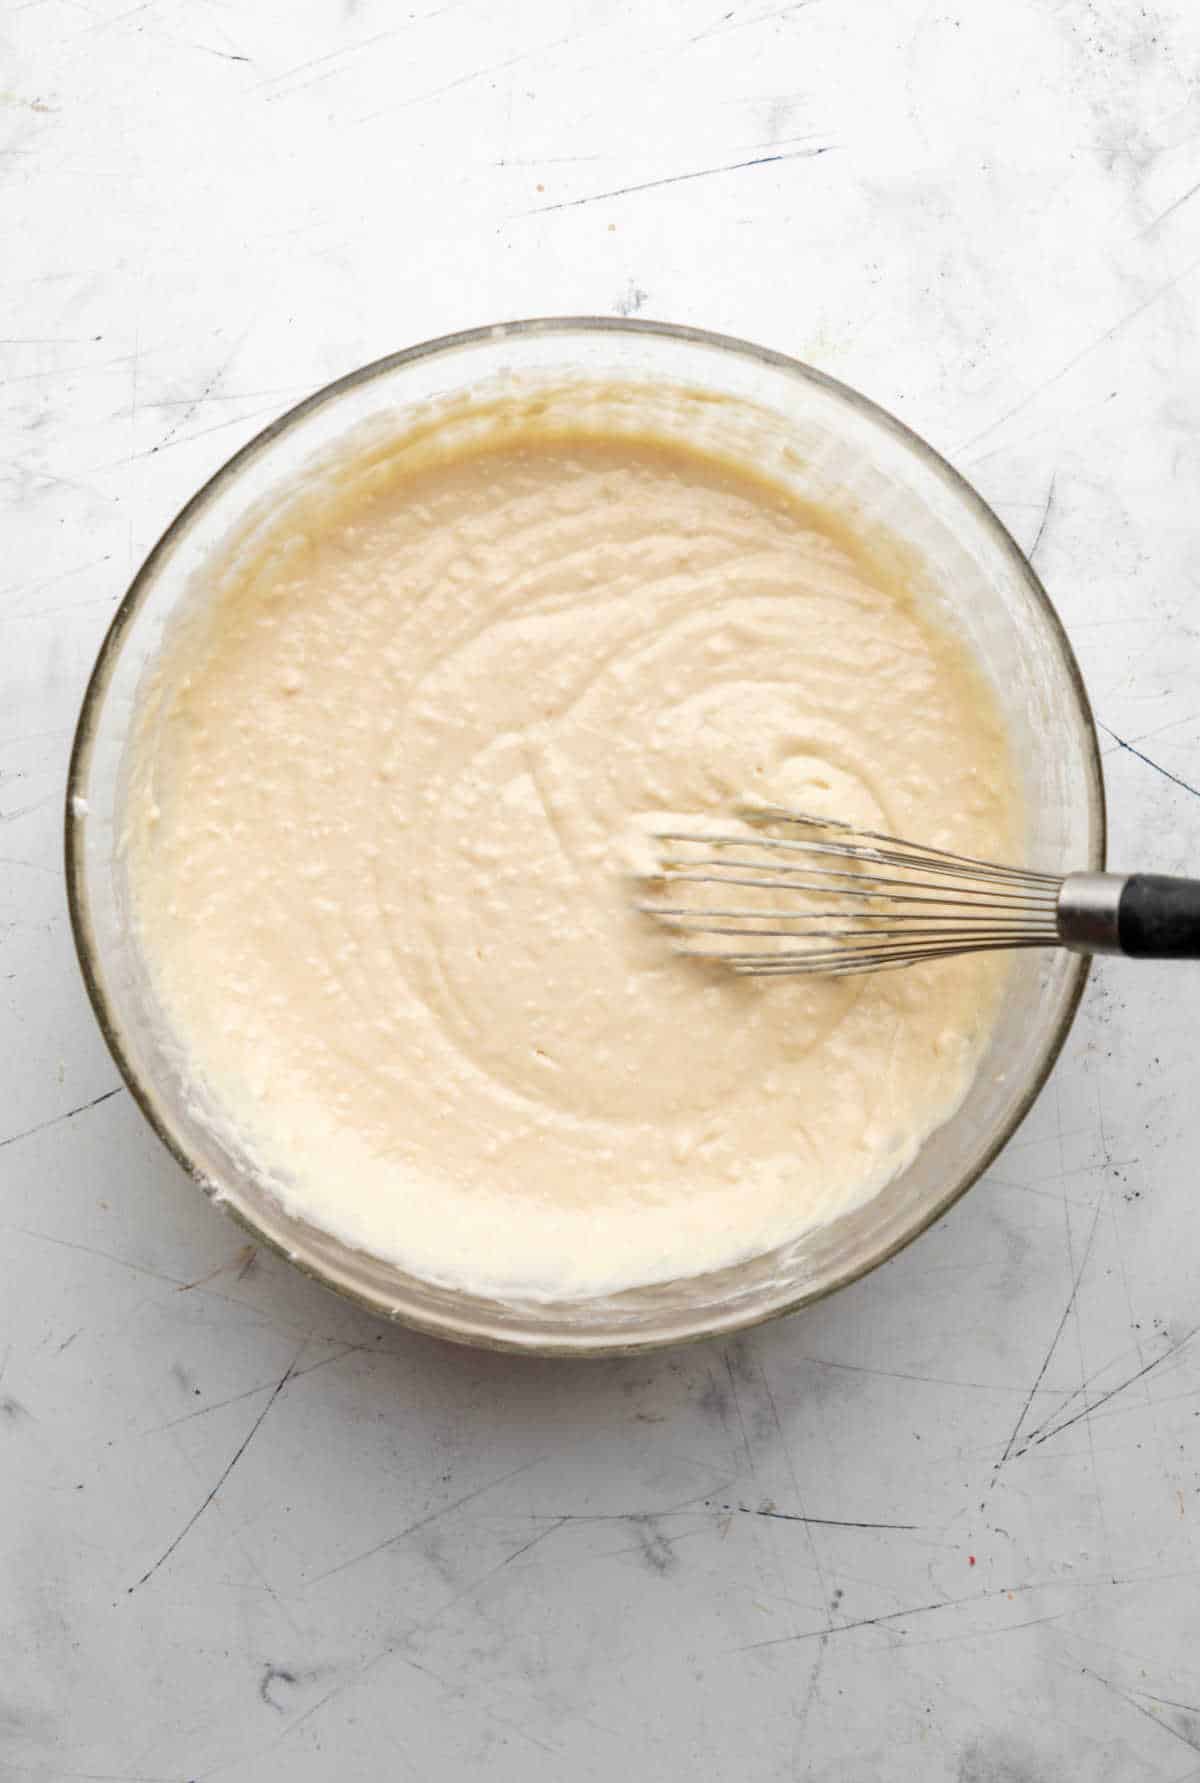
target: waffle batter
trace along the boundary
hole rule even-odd
[[[818,811],[977,856],[1020,857],[1015,777],[994,701],[961,642],[929,619],[918,591],[884,571],[838,523],[734,465],[651,439],[541,433],[534,419],[490,442],[347,467],[240,544],[166,650],[143,705],[130,782],[126,859],[134,919],[186,1072],[292,1208],[347,1241],[430,1279],[503,1295],[584,1296],[717,1268],[773,1247],[861,1202],[897,1173],[964,1096],[998,1003],[1004,968],[992,959],[961,959],[875,978],[751,981],[675,957],[660,930],[634,913],[617,840],[645,812],[720,812],[744,797]]]

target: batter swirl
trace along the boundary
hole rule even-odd
[[[130,793],[127,863],[134,912],[156,987],[190,1073],[292,1207],[348,1241],[430,1278],[503,1294],[593,1294],[724,1266],[835,1216],[883,1186],[963,1097],[998,1002],[1004,967],[972,958],[866,979],[755,982],[682,961],[631,907],[618,840],[640,813],[721,811],[745,797],[826,813],[979,856],[1020,853],[1015,775],[993,698],[961,642],[932,623],[916,590],[857,547],[843,524],[734,465],[655,440],[546,433],[529,423],[451,455],[375,463],[262,527],[219,572],[163,658],[144,707]]]

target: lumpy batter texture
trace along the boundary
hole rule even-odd
[[[127,861],[133,907],[152,977],[191,1075],[291,1207],[342,1238],[426,1277],[504,1295],[580,1296],[700,1272],[766,1251],[861,1201],[889,1180],[964,1096],[1003,983],[995,960],[957,960],[871,978],[753,981],[677,957],[661,931],[633,908],[620,839],[647,812],[721,812],[745,796],[836,816],[975,855],[1012,853],[1017,809],[1008,751],[992,698],[961,645],[834,524],[753,475],[675,446],[602,437],[539,438],[533,429],[504,443],[344,482],[337,499],[293,508],[227,565],[163,659],[145,706],[131,782]]]

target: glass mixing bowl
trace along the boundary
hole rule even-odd
[[[638,422],[744,457],[812,499],[845,509],[912,552],[948,621],[964,634],[996,690],[1025,782],[1029,863],[1050,872],[1103,867],[1105,826],[1099,755],[1086,694],[1062,625],[1028,562],[997,518],[948,464],[896,420],[846,387],[781,354],[701,331],[638,321],[533,320],[463,333],[397,353],[331,384],[283,416],[232,458],[189,502],[153,549],[114,616],[87,689],[71,756],[66,813],[67,886],[75,938],[89,994],[115,1060],[149,1123],[202,1189],[300,1268],[380,1314],[449,1339],[540,1354],[620,1353],[731,1332],[795,1309],[865,1275],[944,1213],[1003,1147],[1039,1092],[1068,1031],[1087,974],[1085,959],[1057,950],[1016,955],[998,1021],[969,1093],[953,1117],[929,1137],[910,1166],[867,1204],[776,1251],[718,1272],[588,1301],[500,1302],[431,1284],[348,1246],[287,1211],[206,1123],[177,1072],[124,909],[119,848],[124,752],[143,677],[169,624],[216,554],[350,436],[371,425],[399,431],[469,397],[569,383],[636,390]]]

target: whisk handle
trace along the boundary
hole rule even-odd
[[[1134,874],[1125,881],[1118,908],[1120,950],[1132,957],[1200,959],[1200,880],[1149,874]]]
[[[1200,958],[1200,880],[1152,874],[1081,873],[1068,876],[1061,885],[1057,909],[1057,925],[1061,944],[1082,953],[1118,953],[1141,958]]]

